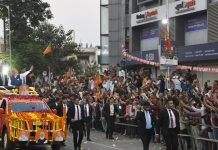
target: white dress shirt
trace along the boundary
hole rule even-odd
[[[169,128],[176,128],[176,119],[173,111],[172,110],[173,109],[167,109],[169,117]],[[173,123],[173,127],[171,127],[171,116],[172,114]],[[170,113],[171,110],[171,114]]]
[[[89,114],[89,106],[90,105],[86,104],[84,106],[84,111],[86,111],[86,116],[87,114],[86,118],[87,117],[91,116]]]
[[[80,105],[79,105],[75,105],[75,116],[74,120],[77,121],[82,119],[81,116],[81,110]],[[79,111],[79,118],[78,117],[78,110]],[[77,106],[78,106],[78,108],[79,110],[78,109],[77,111]]]
[[[110,116],[114,116],[114,105],[112,104],[110,104]]]
[[[14,75],[15,79],[18,75],[20,75],[20,79],[22,80],[22,84],[26,84],[26,77],[30,72],[31,71],[27,71],[21,74],[19,74],[15,76]],[[9,78],[8,82],[8,86],[14,86],[12,85],[11,84],[11,79]]]
[[[145,116],[146,120],[146,129],[151,129],[152,128],[151,117],[150,112],[148,111],[144,111]]]

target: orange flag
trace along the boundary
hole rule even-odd
[[[66,75],[63,80],[63,82],[66,86],[67,82],[67,75]]]
[[[164,33],[165,35],[165,42],[166,48],[169,52],[170,51],[172,50],[171,46],[171,42],[169,38],[169,33],[167,27],[166,25]]]
[[[47,48],[43,51],[43,55],[46,55],[52,52],[52,47],[50,43]]]
[[[94,81],[95,86],[97,86],[102,83],[101,77],[99,72],[98,72]]]
[[[71,69],[69,67],[67,74],[67,78],[70,78],[71,76]]]

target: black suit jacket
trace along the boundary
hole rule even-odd
[[[55,101],[50,101],[47,103],[51,110],[52,109],[57,109],[57,106]]]
[[[136,118],[135,120],[138,126],[137,131],[138,131],[138,135],[141,136],[146,136],[147,132],[146,134],[146,120],[145,113],[144,111],[140,111],[138,112],[137,113]],[[153,130],[153,134],[155,133],[155,129],[159,130],[156,128],[157,123],[156,119],[152,112],[150,110],[151,122],[152,126],[151,130]]]
[[[89,117],[88,117],[85,118],[85,110],[84,106],[86,105],[81,105],[81,108],[83,113],[84,119],[87,119],[88,118],[89,120],[92,119],[92,106],[90,104],[89,107]]]
[[[68,121],[72,122],[71,121],[71,119],[74,119],[75,117],[75,104],[73,103],[69,105],[68,106],[68,110],[67,115]],[[84,113],[81,105],[79,105],[79,106],[81,110],[81,119],[83,122],[84,114]]]
[[[104,116],[106,120],[108,120],[110,116],[110,104],[108,103],[106,103],[103,108],[102,112],[103,118]],[[114,107],[114,115],[115,117],[118,113],[118,109],[116,105],[114,104],[113,103]]]
[[[64,116],[63,115],[63,103],[61,102],[60,101],[57,105],[56,110],[57,108],[57,115],[60,117]]]
[[[101,112],[100,105],[98,104],[96,104],[95,110],[96,118],[99,119],[101,118]]]
[[[160,114],[159,123],[160,128],[162,129],[163,133],[167,133],[169,128],[169,122],[170,124],[169,118],[170,120],[169,115],[167,109],[163,109]],[[176,121],[176,133],[178,134],[180,130],[179,117],[179,113],[175,110],[173,108],[172,112],[173,111]]]

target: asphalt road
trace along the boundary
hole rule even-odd
[[[82,146],[83,148],[83,150],[143,150],[142,144],[140,140],[138,139],[128,138],[128,137],[117,134],[114,135],[115,140],[108,140],[105,138],[105,134],[102,132],[95,131],[91,131],[91,137],[92,141],[87,143],[86,138],[84,138]],[[66,142],[66,146],[61,148],[61,150],[73,150],[73,137],[71,133],[68,135],[68,139]],[[165,149],[161,144],[151,143],[150,148],[150,150],[165,150]],[[31,147],[31,150],[52,150],[48,147]],[[1,150],[2,150],[2,146],[0,149]]]
[[[92,141],[88,143],[84,137],[82,148],[83,147],[84,150],[143,150],[142,144],[140,140],[139,139],[135,139],[129,138],[128,137],[117,134],[114,135],[115,140],[107,140],[105,137],[105,133],[101,132],[93,131],[91,133],[91,137]],[[73,138],[71,134],[70,134],[66,143],[67,146],[62,148],[62,150],[73,150],[73,142],[72,144]],[[165,150],[165,148],[160,144],[151,144],[150,146],[150,150]]]

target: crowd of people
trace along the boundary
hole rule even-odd
[[[167,150],[174,150],[178,149],[179,142],[183,149],[202,150],[208,149],[213,150],[218,150],[218,144],[196,140],[196,137],[201,137],[207,139],[213,139],[218,140],[218,94],[218,80],[205,82],[202,88],[196,74],[192,73],[190,70],[184,71],[174,71],[169,78],[162,75],[158,76],[157,79],[152,79],[149,74],[144,73],[142,69],[134,71],[117,71],[116,66],[111,69],[99,74],[99,72],[95,74],[77,75],[72,75],[66,79],[66,76],[56,76],[49,80],[46,74],[36,80],[33,84],[40,96],[47,102],[51,109],[56,109],[59,116],[63,116],[63,104],[67,104],[67,121],[69,126],[72,130],[74,137],[74,149],[80,149],[83,137],[85,134],[88,141],[91,141],[90,129],[93,128],[100,131],[105,131],[107,139],[114,139],[113,132],[115,131],[128,136],[141,138],[145,150],[149,149],[150,139],[154,142],[160,142],[167,146]],[[182,135],[190,135],[183,138]]]

